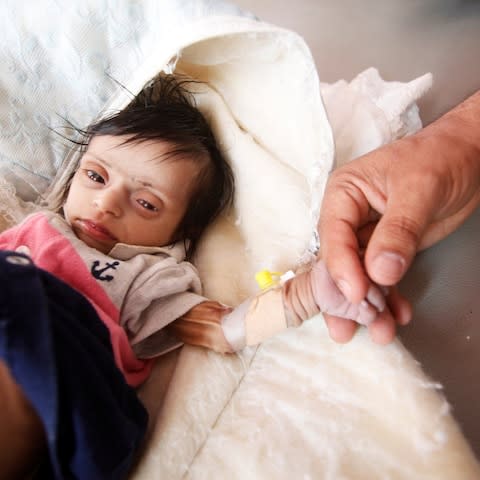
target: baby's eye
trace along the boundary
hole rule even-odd
[[[99,174],[93,170],[91,170],[87,169],[86,172],[87,177],[94,182],[100,183],[104,184],[105,182],[104,178]]]
[[[147,210],[149,210],[153,212],[157,212],[158,210],[158,208],[149,202],[143,199],[136,199],[137,203]]]

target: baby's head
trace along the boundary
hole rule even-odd
[[[116,243],[147,246],[164,246],[180,240],[187,240],[187,258],[191,257],[204,230],[233,199],[233,176],[230,168],[220,153],[209,125],[195,106],[183,83],[169,75],[159,77],[145,87],[125,109],[90,126],[86,131],[86,148],[79,165],[67,187],[63,211],[77,236],[90,246],[107,254]]]

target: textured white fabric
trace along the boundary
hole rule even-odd
[[[416,101],[428,91],[432,84],[432,75],[428,73],[408,83],[398,82],[387,82],[383,80],[375,68],[370,68],[358,74],[351,82],[340,80],[332,84],[322,84],[321,92],[334,134],[336,151],[335,166],[337,167],[378,147],[401,137],[415,132],[422,126]]]
[[[352,82],[321,86],[308,48],[297,34],[260,22],[217,0],[74,0],[65,3],[53,0],[0,2],[0,175],[14,184],[20,198],[28,200],[45,191],[65,158],[74,163],[69,144],[51,132],[51,127],[68,136],[64,118],[83,128],[101,112],[120,107],[130,98],[118,82],[134,93],[160,69],[189,73],[206,82],[196,94],[200,108],[207,114],[236,175],[237,193],[234,210],[212,227],[205,237],[196,260],[208,295],[234,305],[256,289],[253,273],[260,269],[285,270],[309,259],[324,184],[334,161],[334,139],[340,163],[419,127],[415,102],[430,84],[428,77],[409,83],[386,83],[369,70]],[[398,342],[385,348],[373,345],[363,331],[349,345],[341,346],[329,341],[320,315],[298,329],[290,330],[254,350],[249,348],[240,355],[224,356],[189,347],[183,349],[162,406],[154,399],[155,384],[168,378],[161,365],[141,393],[148,405],[156,405],[151,437],[132,479],[219,478],[426,479],[479,478],[479,467],[452,418],[444,398]],[[24,214],[6,183],[1,195],[8,199],[9,221],[16,221]],[[325,111],[319,89],[323,91]]]
[[[200,349],[184,346],[161,411],[140,464],[132,477],[136,480],[156,478],[221,479],[299,479],[449,480],[453,479],[472,480],[479,478],[479,466],[449,413],[448,405],[439,392],[440,386],[427,380],[419,366],[398,342],[385,347],[373,345],[363,329],[350,344],[339,345],[330,340],[320,315],[295,330],[289,330],[266,343],[256,351],[249,350],[238,356],[225,357]]]

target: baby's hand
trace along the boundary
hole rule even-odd
[[[365,299],[357,305],[348,301],[333,281],[323,261],[318,260],[310,271],[300,273],[283,285],[283,298],[284,304],[289,314],[289,325],[297,325],[319,312],[338,317],[351,320],[363,325],[369,325],[381,315],[383,311],[387,309],[386,293],[378,286],[371,284]]]
[[[319,260],[314,265],[312,269],[308,274],[314,300],[321,312],[335,316],[353,320],[362,325],[368,325],[374,321],[377,317],[386,307],[385,292],[378,286],[372,283],[369,288],[366,298],[358,304],[354,304],[348,301],[333,281],[323,261]]]

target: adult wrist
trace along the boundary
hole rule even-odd
[[[419,134],[423,136],[428,136],[433,135],[440,151],[449,152],[449,155],[456,155],[457,162],[462,162],[471,172],[480,185],[480,89],[455,108],[445,114],[436,121],[424,128]]]

